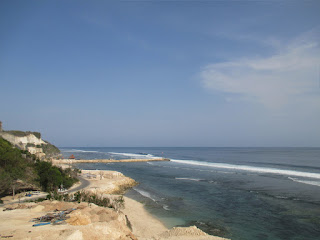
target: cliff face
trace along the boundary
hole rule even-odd
[[[52,157],[57,155],[61,153],[60,152],[58,148],[48,142],[45,141],[41,139],[41,134],[37,132],[32,132],[12,131],[0,131],[0,137],[1,137],[6,140],[13,144],[15,146],[22,150],[28,150],[31,154],[35,154],[38,158],[42,159],[46,157]]]
[[[26,135],[24,136],[18,136],[11,132],[9,131],[7,132],[3,131],[5,132],[0,132],[0,136],[1,136],[5,139],[10,142],[14,145],[18,146],[23,150],[27,150],[27,145],[30,144],[37,145],[46,144],[42,139],[35,136],[34,134],[30,133],[26,133]]]

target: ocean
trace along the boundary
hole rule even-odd
[[[90,163],[74,164],[81,169],[99,169],[119,171],[141,183],[127,192],[126,195],[145,204],[147,210],[163,222],[167,227],[195,225],[209,234],[221,236],[237,240],[262,240],[266,239],[279,240],[310,240],[320,239],[320,148],[97,148],[76,148],[60,148],[65,157],[74,154],[77,159],[103,159],[146,158],[163,157],[170,158],[171,162],[147,162],[125,163]]]

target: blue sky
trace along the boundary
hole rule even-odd
[[[258,146],[320,146],[320,1],[121,1],[0,1],[0,8],[0,102],[0,118],[6,130],[12,129],[41,131],[44,138],[59,146]]]

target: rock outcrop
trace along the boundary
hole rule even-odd
[[[11,131],[4,131],[2,128],[2,123],[1,126],[0,137],[8,141],[15,146],[22,150],[26,150],[35,155],[40,159],[42,159],[46,157],[55,157],[60,154],[60,150],[56,147],[48,142],[43,140],[40,133],[38,132],[31,132],[27,131],[27,132],[13,130]]]
[[[0,131],[0,136],[1,136],[5,139],[10,142],[14,145],[17,146],[23,150],[27,150],[27,145],[30,144],[37,146],[37,145],[48,144],[42,140],[41,137],[39,138],[35,136],[33,132],[29,132],[11,131],[2,131],[1,133]]]
[[[112,209],[100,207],[93,204],[88,205],[88,203],[75,203],[52,201],[45,201],[39,204],[31,203],[10,205],[11,211],[3,211],[4,209],[0,207],[0,230],[2,238],[7,237],[14,239],[39,239],[48,240],[52,239],[57,240],[85,240],[102,239],[125,240],[136,240],[136,238],[128,227],[126,220],[125,215]],[[69,214],[68,213],[65,220],[57,224],[49,222],[51,224],[35,227],[31,226],[36,223],[31,220],[39,218],[43,216],[51,216],[60,212],[69,210],[70,209],[74,210]]]
[[[89,192],[96,194],[123,194],[126,190],[131,188],[137,185],[138,183],[134,180],[131,178],[127,177],[121,173],[119,172],[114,171],[98,170],[82,170],[81,177],[86,178],[84,179],[90,180],[90,185],[89,187],[85,189],[88,193]]]

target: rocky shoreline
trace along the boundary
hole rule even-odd
[[[0,229],[1,237],[13,239],[64,239],[71,240],[75,239],[80,240],[104,239],[125,240],[211,240],[222,240],[223,238],[211,236],[207,234],[195,227],[183,227],[168,229],[157,219],[148,213],[144,208],[143,204],[131,199],[124,197],[124,206],[112,208],[100,207],[94,204],[85,202],[80,203],[53,201],[46,201],[39,203],[30,203],[7,205],[0,209]],[[137,182],[119,172],[113,171],[89,170],[82,170],[80,175],[91,183],[81,191],[110,199],[115,199],[127,189],[137,184]],[[66,211],[68,209],[73,209],[60,224],[50,224],[33,227],[34,223],[32,219],[60,212]],[[11,209],[8,211],[3,211],[7,208]]]

